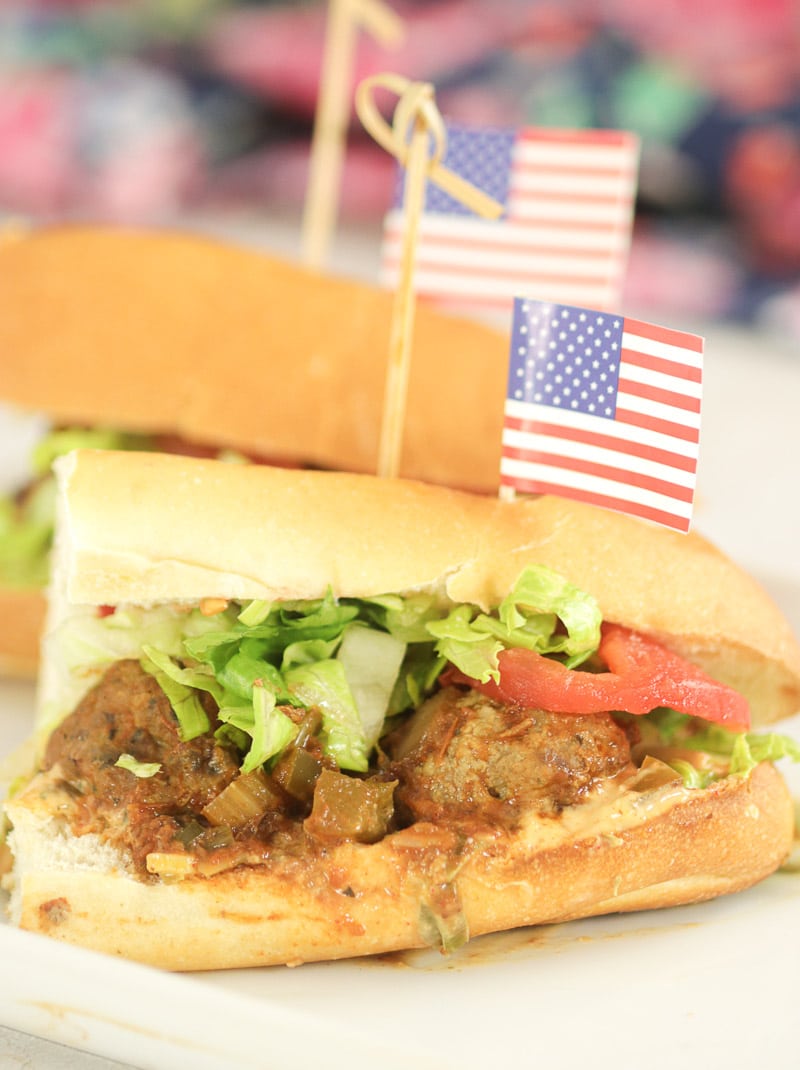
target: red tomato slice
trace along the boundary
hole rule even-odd
[[[567,669],[562,663],[523,648],[506,649],[499,654],[500,682],[480,683],[452,668],[447,671],[447,682],[465,683],[504,704],[518,704],[564,714],[585,714],[620,711],[641,715],[663,705],[739,732],[750,728],[750,711],[746,699],[736,691],[712,679],[701,670],[653,639],[615,624],[604,624],[598,653],[610,671],[598,673]]]

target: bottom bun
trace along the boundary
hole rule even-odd
[[[24,678],[34,678],[39,660],[40,640],[45,619],[46,603],[43,591],[33,588],[10,588],[0,587],[0,671],[3,675]]]
[[[523,926],[696,902],[744,889],[775,871],[792,849],[793,805],[784,781],[771,764],[760,764],[748,778],[729,777],[703,789],[688,789],[675,782],[644,792],[615,788],[590,802],[568,808],[558,818],[529,815],[515,832],[496,831],[459,840],[457,832],[421,822],[371,845],[344,842],[306,857],[280,856],[268,865],[244,866],[209,877],[143,881],[129,875],[124,858],[92,836],[73,837],[57,814],[67,797],[54,774],[40,774],[7,808],[14,826],[13,847],[16,857],[11,903],[12,919],[24,928],[79,945],[172,970],[199,970],[300,963],[410,949]]]

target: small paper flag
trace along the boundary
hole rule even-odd
[[[600,308],[619,307],[629,249],[637,181],[639,142],[635,135],[624,131],[488,128],[448,125],[445,165],[502,203],[506,213],[496,221],[484,220],[429,182],[418,238],[415,290],[451,312],[510,315],[514,296],[520,293],[534,294],[541,299],[568,301]],[[381,279],[390,287],[396,284],[403,228],[401,174],[398,181],[397,203],[385,219]]]
[[[552,493],[642,517],[682,531],[688,531],[692,515],[699,445],[702,385],[703,339],[692,334],[662,327],[604,311],[517,298],[514,307],[500,474],[501,486],[526,493]]]

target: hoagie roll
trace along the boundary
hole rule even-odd
[[[0,502],[0,671],[25,676],[35,671],[51,532],[49,466],[54,457],[75,447],[155,450],[280,464],[371,472],[376,471],[392,296],[376,286],[307,270],[285,259],[186,232],[55,225],[12,234],[0,243],[0,403],[46,417],[52,430],[32,460],[32,481]],[[496,489],[508,344],[502,333],[422,307],[418,313],[402,465],[403,474],[436,483],[492,492]],[[26,625],[11,629],[21,607]]]
[[[15,865],[9,877],[12,919],[28,929],[172,969],[220,968],[337,958],[434,944],[450,950],[481,933],[596,914],[692,902],[745,888],[774,871],[790,852],[793,803],[773,760],[800,754],[791,738],[754,732],[800,706],[800,651],[787,623],[758,585],[705,540],[549,496],[510,503],[410,481],[219,463],[147,454],[89,451],[59,460],[59,529],[38,707],[39,769],[6,803]]]

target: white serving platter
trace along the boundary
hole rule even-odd
[[[800,989],[800,875],[782,872],[746,893],[696,906],[526,930],[478,939],[450,959],[428,951],[323,965],[176,976],[76,949],[0,924],[0,1023],[37,1068],[57,1064],[37,1043],[56,1041],[70,1048],[149,1070],[186,1067],[195,1070],[318,1070],[484,1069],[489,1066],[608,1070],[630,1067],[670,1070],[677,1065],[789,1068],[797,1066],[797,993]],[[763,580],[800,631],[800,504],[798,500],[800,358],[767,340],[739,332],[709,332],[702,446],[696,525]],[[0,681],[0,755],[10,752],[27,734],[33,710],[33,689],[27,684]],[[0,458],[12,455],[14,443],[0,428]],[[794,791],[800,792],[798,773],[787,770]],[[97,1066],[88,1056],[69,1067]],[[797,721],[788,728],[800,737]]]

